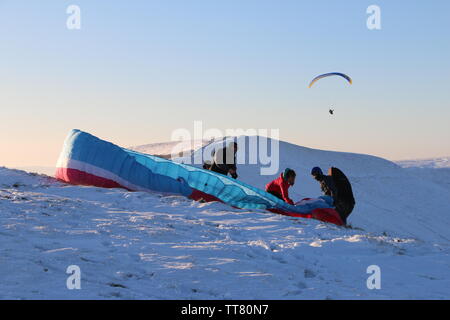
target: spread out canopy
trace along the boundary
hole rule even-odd
[[[217,173],[192,166],[129,150],[100,139],[88,133],[77,130],[72,130],[66,139],[57,164],[56,178],[70,184],[87,185],[110,188],[124,188],[134,191],[153,191],[174,194],[180,194],[195,200],[220,201],[235,207],[247,209],[264,209],[278,213],[297,217],[312,218],[341,225],[342,222],[338,214],[330,205],[323,201],[313,201],[294,206],[287,203],[271,194],[240,181]]]
[[[335,76],[339,76],[345,79],[350,83],[348,84],[352,84],[352,79],[347,75],[342,73],[336,72],[331,72],[333,73],[328,73],[320,75],[316,77],[310,82],[309,87],[310,88],[312,87],[314,83],[321,79],[328,77]]]

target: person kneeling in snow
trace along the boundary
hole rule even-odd
[[[238,149],[238,145],[236,142],[232,142],[226,147],[218,150],[214,152],[213,156],[213,160],[209,167],[209,170],[225,175],[230,174],[232,178],[237,179],[236,154]],[[208,168],[208,165],[206,162],[203,166],[204,170]]]
[[[355,201],[351,185],[348,179],[342,171],[337,168],[333,167],[329,169],[329,174],[325,176],[319,167],[314,167],[311,172],[312,176],[319,182],[324,196],[320,197],[329,204],[335,207],[341,218],[344,224],[346,224],[347,219],[355,207]]]
[[[295,171],[289,168],[287,168],[278,178],[274,180],[267,184],[265,190],[269,193],[279,198],[292,205],[295,203],[289,198],[288,189],[289,187],[294,185],[295,181],[296,175]]]

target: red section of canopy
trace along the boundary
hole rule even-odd
[[[326,208],[322,209],[314,209],[311,213],[305,214],[298,213],[292,212],[288,212],[278,209],[268,209],[270,212],[288,216],[303,218],[310,218],[322,221],[323,222],[331,223],[339,226],[343,226],[344,224],[339,214],[336,210],[330,208]],[[221,200],[215,197],[200,191],[194,190],[190,197],[192,199],[196,201],[201,201],[210,202],[217,201],[222,202]],[[308,199],[303,200],[309,200]]]
[[[311,212],[312,213],[304,214],[291,212],[287,212],[277,209],[269,209],[271,212],[280,214],[288,216],[304,218],[311,218],[325,222],[330,223],[332,223],[339,226],[343,226],[344,224],[337,211],[333,209],[327,208],[323,209],[316,209]]]
[[[192,193],[189,197],[189,198],[194,200],[197,201],[211,202],[216,201],[222,202],[221,200],[216,197],[203,192],[198,190],[194,189]]]
[[[66,168],[58,168],[55,174],[55,178],[64,182],[76,185],[94,186],[98,187],[109,188],[123,188],[129,190],[129,189],[112,180],[104,178],[91,174],[76,169]]]

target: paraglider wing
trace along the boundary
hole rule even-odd
[[[342,73],[336,72],[331,72],[333,73],[328,73],[320,75],[316,77],[310,82],[309,87],[310,89],[314,83],[323,78],[329,77],[332,76],[338,76],[342,77],[348,81],[350,85],[351,83],[352,85],[352,79],[347,75]]]
[[[72,130],[64,142],[64,146],[57,164],[56,178],[64,182],[76,185],[87,185],[110,188],[123,188],[133,191],[153,191],[170,194],[180,194],[195,200],[214,201],[218,200],[235,207],[246,209],[263,209],[286,215],[305,218],[312,218],[340,225],[343,224],[334,208],[324,201],[317,201],[296,205],[289,204],[271,194],[243,182],[211,171],[126,149],[79,130]]]

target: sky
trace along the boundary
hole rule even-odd
[[[66,135],[75,127],[122,146],[130,146],[171,140],[171,134],[182,127],[193,131],[194,121],[202,121],[204,129],[279,129],[281,140],[313,148],[377,155],[391,160],[450,156],[450,92],[449,88],[450,64],[449,20],[450,2],[446,0],[422,1],[351,0],[347,1],[254,0],[238,1],[179,0],[159,1],[44,0],[38,1],[0,0],[0,166],[54,166]],[[344,72],[354,78],[351,86],[339,77],[324,79],[308,90],[309,81],[316,75],[334,71]],[[378,5],[381,11],[381,30],[368,30],[366,23],[369,16],[366,11],[370,5]],[[81,30],[67,29],[67,7],[77,5],[81,11]],[[333,117],[327,112],[331,107],[336,111]]]

